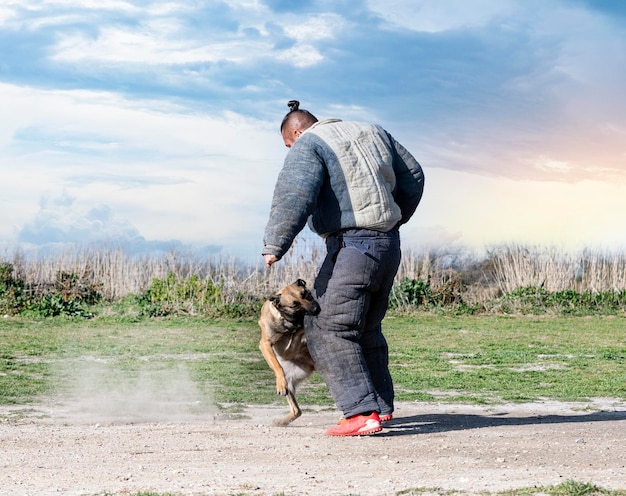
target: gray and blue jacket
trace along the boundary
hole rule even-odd
[[[410,219],[421,199],[424,185],[424,175],[420,165],[411,154],[380,126],[370,124],[329,119],[317,122],[309,128],[294,142],[287,155],[275,187],[269,219],[265,229],[263,254],[274,254],[278,259],[284,255],[307,222],[310,228],[324,238],[345,229],[367,229],[387,232]]]

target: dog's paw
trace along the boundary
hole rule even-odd
[[[277,393],[278,394],[282,396],[286,396],[287,394],[287,383],[285,380],[281,380],[283,381],[277,379],[276,383],[276,387]]]
[[[287,417],[276,419],[273,422],[274,425],[280,427],[284,427],[290,424],[294,419],[292,416],[287,416]]]

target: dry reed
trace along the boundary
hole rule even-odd
[[[277,289],[300,278],[312,283],[325,252],[322,242],[301,237],[297,240],[285,258],[270,269],[265,268],[260,257],[257,265],[246,265],[231,257],[217,255],[209,257],[176,251],[152,255],[133,255],[117,247],[104,245],[72,248],[53,254],[28,254],[19,250],[12,254],[0,255],[0,264],[12,263],[15,276],[35,288],[53,284],[59,273],[69,273],[97,286],[105,300],[116,301],[130,294],[142,294],[154,279],[163,279],[170,273],[179,278],[187,278],[193,275],[221,285],[227,298],[233,298],[237,293],[263,298]],[[461,283],[464,302],[479,302],[521,287],[542,287],[549,291],[574,290],[578,292],[620,291],[626,289],[626,255],[621,252],[605,252],[585,250],[577,254],[571,254],[551,248],[510,245],[487,250],[483,256],[461,248],[444,248],[419,252],[405,251],[397,276],[397,282],[407,279],[427,281],[432,288],[442,287],[454,280]]]
[[[506,293],[520,287],[541,287],[550,292],[555,292],[567,290],[597,292],[626,290],[626,254],[619,252],[585,250],[577,254],[567,253],[554,248],[530,247],[512,245],[490,251],[488,255],[494,265],[495,281],[502,292]]]

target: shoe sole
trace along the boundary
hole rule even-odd
[[[330,436],[337,437],[354,437],[370,435],[377,433],[382,431],[382,426],[377,426],[379,427],[374,427],[366,430],[357,432],[341,433],[326,433]]]

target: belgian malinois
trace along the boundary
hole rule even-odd
[[[305,280],[299,280],[285,287],[266,301],[263,305],[258,323],[261,329],[261,338],[259,347],[265,359],[275,375],[277,393],[286,397],[290,407],[290,414],[273,422],[277,425],[285,426],[300,416],[302,412],[295,398],[296,387],[303,381],[312,374],[315,369],[314,364],[307,347],[303,323],[305,314],[316,315],[320,312],[320,307],[306,286]]]

